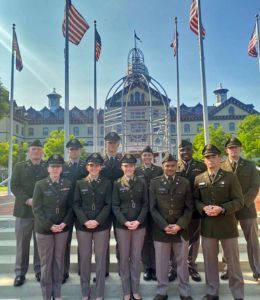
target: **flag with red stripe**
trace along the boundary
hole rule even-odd
[[[192,2],[190,10],[190,19],[189,21],[190,25],[190,29],[197,35],[199,34],[198,13],[197,1],[196,0],[192,0]],[[205,38],[206,33],[204,27],[203,29],[203,25],[201,29],[202,35],[202,37]]]
[[[16,68],[19,72],[20,71],[23,69],[23,64],[21,54],[19,48],[18,42],[15,30],[14,32],[13,41],[13,46],[12,44],[13,50],[13,54],[15,51],[16,59]]]
[[[176,34],[175,34],[173,42],[170,44],[170,47],[174,49],[173,50],[174,57],[176,57],[177,51],[177,44],[178,34],[177,32],[177,36],[176,38]]]
[[[257,57],[258,53],[257,54],[256,45],[258,41],[259,43],[257,36],[257,35],[256,24],[252,33],[251,38],[249,42],[248,49],[248,55],[253,57]]]
[[[87,22],[84,18],[76,9],[71,3],[71,1],[69,0],[68,19],[68,40],[74,44],[78,45],[83,37],[85,33],[89,28],[89,26]],[[62,26],[62,29],[64,37],[66,36],[66,5],[65,8],[65,13]]]
[[[97,30],[95,28],[95,53],[96,61],[98,61],[100,57],[101,49],[102,45],[101,40],[101,38]]]

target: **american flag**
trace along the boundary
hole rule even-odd
[[[197,2],[196,0],[192,0],[192,2],[190,12],[190,29],[197,35],[199,34],[199,30],[198,25],[199,27],[198,20],[198,13]],[[205,38],[205,30],[202,25],[201,31],[202,33],[202,37]]]
[[[90,28],[87,22],[84,18],[76,9],[71,3],[71,1],[69,0],[68,24],[69,29],[68,30],[68,38],[70,42],[77,45],[79,44],[86,31]],[[65,13],[62,26],[62,29],[64,37],[66,36],[66,5],[65,8]]]
[[[248,49],[248,55],[253,57],[257,57],[258,53],[257,54],[256,45],[258,41],[259,43],[257,36],[256,24],[253,31],[253,32],[251,36],[251,38],[249,42]]]
[[[102,45],[101,40],[101,38],[97,30],[95,28],[95,53],[96,61],[98,61],[100,57],[101,49]]]
[[[13,41],[13,46],[12,44],[13,50],[13,54],[15,51],[16,57],[16,68],[19,72],[20,71],[23,69],[23,64],[21,54],[19,48],[18,42],[15,30],[14,32]]]
[[[177,44],[178,34],[177,32],[177,36],[176,38],[176,34],[175,34],[173,42],[170,44],[170,47],[173,48],[173,52],[174,56],[175,57],[177,53]]]

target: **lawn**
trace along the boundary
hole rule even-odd
[[[7,191],[7,186],[0,186],[0,191]]]

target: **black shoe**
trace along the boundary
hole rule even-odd
[[[155,300],[167,300],[168,299],[168,295],[162,295],[158,294],[152,299]]]
[[[245,300],[242,298],[236,298],[233,300]]]
[[[180,299],[185,300],[192,300],[194,299],[190,296],[180,296]]]
[[[16,286],[20,286],[23,285],[26,279],[24,275],[19,275],[15,277],[14,284],[12,285]]]
[[[193,281],[197,282],[201,282],[201,277],[197,270],[193,269],[194,268],[189,268],[189,274],[191,277]]]
[[[69,278],[69,274],[65,273],[63,276],[62,284],[65,284],[68,278]]]
[[[152,269],[148,268],[147,268],[143,275],[143,279],[146,281],[148,281],[152,280]]]
[[[142,300],[141,295],[140,298],[135,298],[133,294],[132,293],[131,299],[134,300]]]
[[[174,281],[177,277],[177,274],[175,270],[171,270],[168,274],[168,278],[170,282]]]
[[[222,272],[222,274],[220,275],[220,279],[224,280],[228,280],[229,278],[229,276],[228,271],[226,271]]]
[[[39,283],[41,279],[41,273],[36,273],[35,276],[36,279]]]
[[[204,300],[219,300],[219,296],[207,295],[206,295],[201,299]]]
[[[151,279],[154,281],[157,281],[156,272],[156,270],[155,269],[151,269],[152,271]]]
[[[256,273],[253,273],[253,278],[256,280],[260,279],[260,274]]]
[[[96,277],[93,278],[93,283],[96,283]],[[105,276],[106,279],[109,275],[109,273],[106,273]]]

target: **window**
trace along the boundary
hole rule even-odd
[[[29,136],[33,136],[34,134],[34,128],[28,128],[28,134]]]
[[[141,119],[145,119],[145,111],[131,111],[131,114],[130,115],[132,120]]]
[[[219,123],[215,123],[213,124],[214,128],[215,129],[216,129],[221,125]]]
[[[157,137],[155,140],[155,144],[158,144],[156,145],[160,144],[160,138]]]
[[[229,115],[235,115],[235,110],[233,106],[230,106],[228,110]]]
[[[184,124],[184,131],[185,133],[189,133],[190,131],[190,125],[188,124]]]
[[[49,132],[49,129],[46,127],[44,127],[43,130],[43,136],[48,136]]]
[[[100,135],[103,136],[104,134],[104,126],[101,126],[100,129]]]
[[[131,127],[131,132],[134,133],[144,133],[145,131],[145,124],[141,123],[137,123],[139,124],[132,124]]]
[[[58,127],[58,131],[62,131],[63,129],[63,127]]]
[[[121,126],[120,124],[116,126],[116,131],[118,134],[122,133],[122,124]]]
[[[203,127],[202,123],[198,123],[197,126],[197,132],[200,132],[202,127]]]
[[[176,128],[175,124],[171,124],[170,126],[170,130],[171,134],[174,134],[176,132]]]
[[[73,131],[74,136],[79,136],[79,127],[75,127],[74,126]]]
[[[104,146],[104,141],[102,140],[99,142],[100,146]]]
[[[158,118],[159,116],[159,111],[158,110],[154,110],[153,113],[153,118]]]
[[[134,100],[134,95],[132,93],[130,96],[130,101],[133,102]]]
[[[175,149],[176,147],[176,139],[171,139],[171,144]]]
[[[87,135],[89,136],[93,136],[93,127],[88,127],[87,130]]]
[[[16,134],[19,134],[19,125],[17,123],[15,127]]]
[[[93,141],[87,141],[86,144],[88,146],[93,146]]]
[[[21,134],[24,135],[24,127],[22,127],[21,130]]]
[[[143,92],[142,97],[142,102],[145,102],[145,94]]]
[[[235,131],[235,124],[236,123],[233,122],[229,123],[229,131],[233,131],[231,132]]]
[[[140,101],[140,93],[139,92],[135,92],[135,101],[138,102]]]

